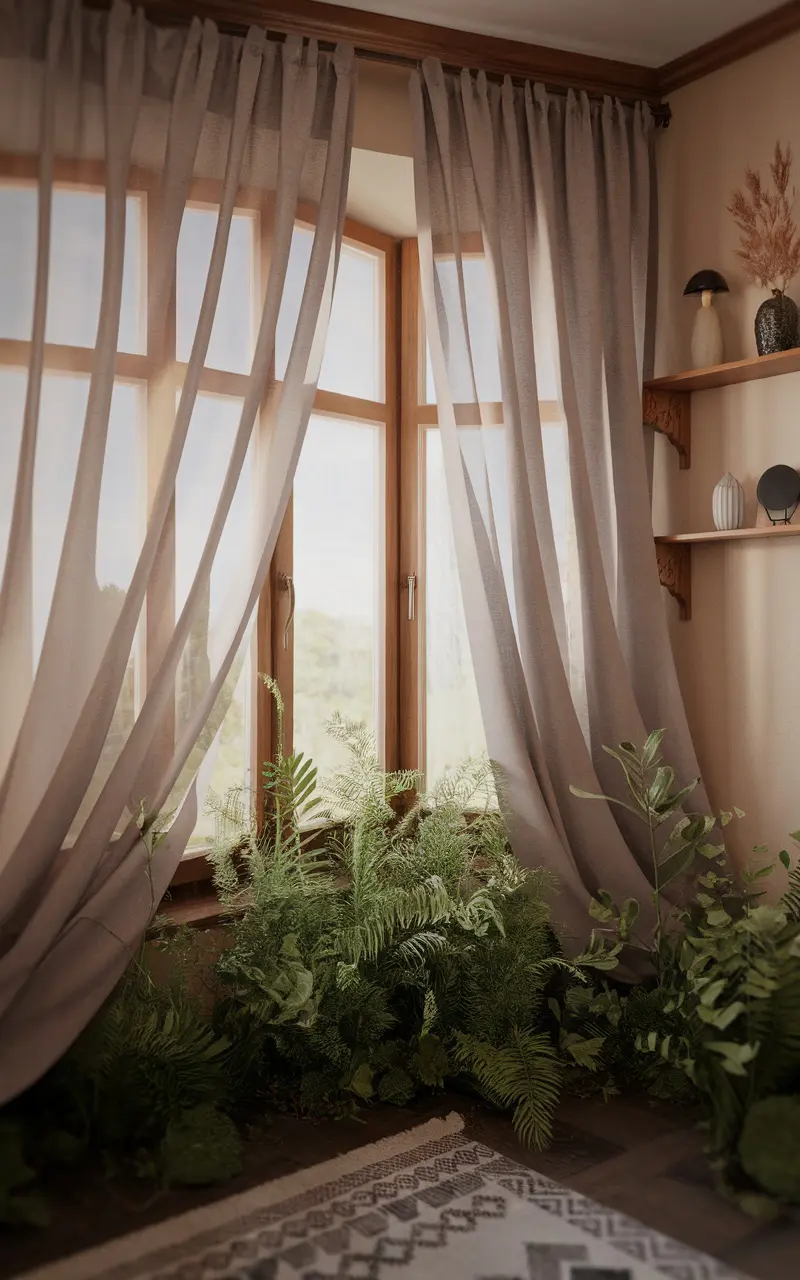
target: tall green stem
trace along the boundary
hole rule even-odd
[[[656,927],[654,936],[655,952],[654,960],[657,974],[661,977],[662,914],[661,905],[659,867],[656,850],[655,831],[652,812],[649,802],[647,808],[647,818],[654,878],[654,885],[653,898],[656,914]]]

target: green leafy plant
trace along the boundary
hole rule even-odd
[[[191,997],[180,972],[167,984],[155,982],[144,952],[131,965],[115,994],[69,1055],[66,1066],[78,1069],[90,1096],[85,1118],[96,1142],[123,1149],[158,1140],[171,1118],[179,1111],[204,1103],[220,1104],[227,1098],[226,1063],[230,1042],[215,1033],[199,1001]]]
[[[29,1189],[17,1190],[54,1166],[76,1166],[102,1158],[109,1168],[127,1168],[160,1178],[159,1148],[174,1118],[202,1105],[217,1108],[231,1105],[232,1095],[229,1080],[230,1042],[214,1030],[200,994],[191,990],[190,980],[196,952],[188,930],[160,934],[150,947],[165,953],[172,970],[169,981],[156,982],[151,973],[148,948],[143,948],[100,1013],[64,1057],[22,1097],[10,1105],[0,1118],[0,1169],[0,1201],[17,1222],[23,1213],[43,1217],[42,1198]]]
[[[492,1105],[510,1110],[521,1139],[539,1146],[547,1142],[564,1072],[562,1062],[586,1061],[593,1048],[575,1031],[560,1055],[555,1015],[565,983],[582,983],[584,970],[566,962],[550,925],[548,898],[556,886],[545,873],[521,868],[509,848],[488,761],[469,761],[428,796],[416,796],[420,780],[413,772],[384,773],[371,736],[361,725],[334,716],[329,730],[346,751],[346,765],[321,786],[312,762],[283,748],[283,706],[275,682],[267,681],[277,704],[277,752],[263,772],[263,821],[242,790],[210,799],[217,834],[212,855],[217,890],[228,914],[226,941],[207,989],[200,986],[192,932],[164,928],[135,959],[105,1007],[61,1061],[1,1118],[9,1127],[0,1133],[0,1219],[41,1219],[44,1204],[30,1184],[51,1166],[103,1160],[108,1170],[128,1169],[163,1186],[220,1181],[237,1173],[243,1157],[237,1125],[277,1105],[304,1116],[345,1115],[372,1103],[405,1105],[418,1093],[451,1084],[476,1091]],[[149,959],[153,949],[167,953],[170,980],[155,981]]]
[[[558,1054],[547,1033],[527,1031],[514,1026],[503,1046],[455,1032],[454,1059],[475,1077],[480,1090],[492,1104],[505,1108],[513,1108],[513,1123],[518,1136],[527,1145],[539,1148],[546,1146],[552,1135],[552,1117],[560,1095],[562,1075]]]
[[[620,958],[628,948],[644,950],[652,962],[652,976],[626,995],[606,985],[601,992],[567,994],[562,1021],[569,1028],[574,1007],[594,1018],[594,1026],[604,1037],[601,1058],[613,1081],[641,1084],[657,1096],[680,1097],[682,1079],[705,1108],[709,1153],[723,1187],[752,1212],[769,1211],[770,1205],[748,1187],[745,1174],[756,1180],[767,1194],[775,1194],[775,1179],[764,1181],[757,1172],[758,1132],[750,1118],[764,1102],[800,1092],[800,871],[784,850],[779,857],[789,872],[788,891],[778,904],[763,903],[763,883],[775,869],[773,863],[755,864],[736,877],[730,869],[723,844],[710,841],[715,826],[725,827],[734,814],[680,816],[663,842],[657,837],[662,823],[675,816],[697,784],[678,787],[672,770],[662,764],[659,753],[663,732],[657,732],[639,751],[628,742],[612,753],[624,771],[629,800],[614,800],[647,822],[652,856],[656,923],[651,936],[638,936],[638,904],[629,901],[618,907],[607,893],[599,893],[590,910],[600,926],[588,951],[592,956]],[[682,881],[676,905],[666,909],[663,892],[677,881]],[[761,845],[754,852],[763,857],[768,851]]]
[[[213,856],[218,890],[230,910],[232,942],[216,965],[220,989],[216,1023],[235,1047],[248,1045],[247,1087],[303,1114],[340,1114],[374,1100],[403,1104],[421,1089],[438,1087],[455,1076],[501,1106],[511,1108],[520,1137],[537,1145],[547,1141],[562,1072],[546,997],[565,970],[580,981],[580,972],[565,962],[550,926],[546,894],[554,886],[544,874],[525,871],[510,853],[488,763],[470,762],[404,811],[398,803],[420,782],[414,772],[384,773],[371,735],[360,725],[335,716],[328,727],[347,752],[347,764],[317,789],[315,769],[299,755],[282,755],[282,704],[273,685],[279,749],[264,777],[266,805],[272,818],[261,828],[223,824]],[[303,825],[311,813],[332,823],[315,850]]]
[[[788,873],[788,884],[782,899],[782,903],[788,917],[794,923],[800,922],[800,861],[792,864],[790,856],[786,850],[782,850],[778,858]],[[795,843],[800,843],[800,831],[792,833],[792,837]]]
[[[236,1126],[230,1118],[212,1106],[204,1104],[174,1115],[169,1122],[160,1149],[160,1161],[163,1180],[166,1185],[177,1184],[189,1186],[210,1185],[227,1181],[242,1171],[242,1140]]]
[[[754,1104],[748,1112],[739,1141],[739,1154],[744,1171],[770,1195],[792,1202],[800,1202],[800,1096],[773,1096]]]
[[[0,1118],[0,1224],[35,1226],[46,1226],[49,1220],[49,1212],[47,1204],[41,1193],[30,1187],[36,1177],[36,1170],[26,1161],[23,1126],[16,1120]]]
[[[699,855],[718,865],[725,865],[724,845],[711,843],[710,836],[718,822],[725,827],[733,815],[727,812],[718,818],[704,814],[682,814],[685,804],[699,783],[699,777],[682,786],[678,785],[674,770],[663,762],[660,750],[665,731],[657,730],[650,734],[644,746],[638,749],[630,742],[603,749],[621,765],[626,784],[628,799],[591,793],[572,786],[571,790],[577,797],[603,801],[622,808],[644,823],[647,829],[652,875],[655,927],[651,937],[643,938],[637,930],[641,904],[630,898],[618,907],[606,891],[599,892],[590,907],[591,915],[615,935],[618,944],[631,946],[647,951],[657,974],[671,956],[665,937],[665,891],[689,872]],[[680,813],[665,839],[661,835],[661,827]]]

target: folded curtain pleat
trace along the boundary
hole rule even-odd
[[[641,742],[651,729],[667,727],[666,751],[682,775],[696,776],[697,766],[675,671],[656,569],[641,405],[653,188],[652,120],[647,106],[592,101],[584,94],[551,94],[540,85],[491,84],[483,73],[448,74],[432,59],[411,77],[415,179],[423,299],[461,589],[489,754],[496,764],[515,851],[527,865],[549,865],[562,884],[554,913],[579,946],[589,933],[588,900],[600,887],[650,906],[652,858],[649,842],[624,810],[580,801],[569,788],[613,792],[619,787],[615,763],[602,749],[625,740]],[[471,259],[484,267],[493,305],[502,397],[501,425],[480,410],[478,361],[470,329]],[[540,387],[556,386],[560,422],[542,422]],[[488,461],[500,432],[505,472],[493,477]]]
[[[0,149],[36,164],[38,240],[27,393],[14,502],[0,600],[0,689],[5,697],[0,760],[0,1103],[28,1086],[59,1057],[102,1003],[130,960],[172,877],[200,813],[213,759],[199,747],[208,719],[226,696],[266,578],[313,403],[339,257],[352,141],[355,60],[347,45],[328,55],[297,36],[276,43],[254,28],[243,39],[221,36],[209,21],[180,31],[160,31],[120,0],[105,14],[83,9],[78,0],[3,0],[6,31],[0,42]],[[270,259],[262,290],[252,359],[224,472],[188,587],[170,621],[159,605],[162,642],[148,653],[147,675],[131,722],[121,734],[116,709],[148,607],[156,600],[162,559],[171,542],[178,482],[219,303],[239,194],[244,187],[269,231]],[[40,647],[34,645],[31,628],[40,515],[35,494],[41,389],[47,370],[46,328],[52,289],[52,202],[65,173],[85,174],[99,172],[105,199],[105,240],[98,323],[75,476],[63,480],[68,513]],[[128,190],[146,176],[147,297],[148,447],[158,435],[158,462],[131,577],[112,605],[97,572],[101,491],[108,474],[125,265]],[[175,364],[174,317],[178,244],[194,180],[213,183],[216,224],[188,361],[178,374]],[[274,383],[275,336],[286,286],[293,231],[300,203],[313,208],[314,240],[286,374],[280,387]],[[220,616],[209,617],[209,587],[247,459],[256,452],[261,483],[252,488],[248,533]],[[179,666],[200,635],[204,676],[190,685],[180,719],[163,747],[164,724],[174,715]],[[267,401],[272,421],[260,422]]]

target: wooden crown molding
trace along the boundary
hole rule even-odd
[[[790,0],[777,8],[662,66],[657,73],[660,92],[665,95],[774,43],[800,29],[800,0]]]
[[[556,88],[578,87],[592,94],[608,94],[624,100],[645,100],[655,105],[661,102],[657,70],[628,63],[467,32],[311,0],[139,0],[149,17],[160,23],[184,23],[192,16],[211,19],[224,29],[240,29],[253,25],[277,32],[312,36],[326,42],[346,41],[362,51],[415,63],[426,57],[435,57],[447,68],[467,67],[494,75],[504,75],[538,81]],[[88,0],[105,8],[109,0]]]
[[[649,67],[423,23],[312,0],[138,0],[154,22],[184,24],[193,16],[214,20],[223,30],[243,30],[252,24],[279,33],[294,33],[328,42],[347,41],[363,52],[413,64],[426,57],[436,57],[448,70],[463,67],[545,83],[553,88],[580,88],[597,95],[608,94],[627,101],[643,99],[656,107],[667,94],[800,30],[800,0],[793,0],[658,68]],[[93,7],[108,8],[112,0],[86,0]]]

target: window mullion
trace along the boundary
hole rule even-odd
[[[384,589],[384,667],[382,684],[384,699],[383,717],[385,767],[389,770],[400,769],[402,762],[400,688],[400,630],[402,615],[400,596],[400,440],[402,356],[401,347],[401,277],[402,263],[399,245],[393,245],[385,254],[384,323],[385,357],[385,378],[384,391],[386,412],[383,447],[385,478],[384,539],[385,550]]]
[[[283,749],[286,754],[291,753],[293,738],[293,649],[291,629],[284,635],[287,621],[288,597],[284,582],[292,577],[292,503],[290,499],[276,543],[267,580],[259,601],[257,621],[257,672],[270,675],[277,681],[284,703]],[[277,725],[274,699],[265,685],[259,679],[255,703],[257,719],[256,744],[257,766],[254,775],[258,818],[263,821],[263,789],[260,784],[262,762],[274,758],[277,742]],[[274,219],[274,203],[271,199],[262,208],[259,221],[259,245],[258,322],[265,302],[273,251]],[[265,450],[269,446],[281,389],[275,378],[275,350],[260,408],[259,443]]]
[[[401,767],[421,770],[424,766],[424,700],[422,696],[425,584],[422,568],[421,502],[423,480],[419,412],[420,360],[420,304],[418,248],[416,240],[405,240],[401,247],[400,408],[399,547],[399,590],[395,593],[399,603],[399,727]],[[409,616],[408,578],[415,579],[415,597],[413,617]]]
[[[176,347],[176,278],[174,272],[165,322],[162,328],[149,304],[147,324],[147,358],[150,372],[147,383],[147,514],[149,519],[162,471],[175,417],[177,388]],[[146,600],[145,653],[142,688],[146,692],[165,652],[175,626],[176,521],[175,500],[173,495],[148,585]],[[146,246],[148,290],[152,290],[155,275],[160,229],[156,192],[151,190],[146,203]],[[167,767],[174,753],[176,729],[176,712],[174,698],[166,711],[153,744],[153,751],[160,765]]]

